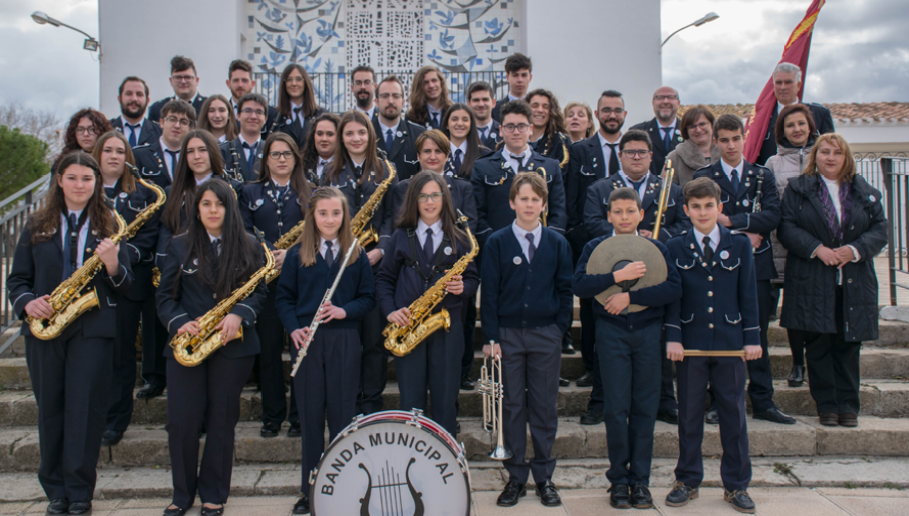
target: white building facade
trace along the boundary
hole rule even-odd
[[[99,0],[99,23],[103,54],[101,62],[101,111],[110,116],[118,115],[117,90],[123,78],[134,74],[148,81],[152,101],[174,94],[168,82],[170,58],[182,54],[196,61],[200,94],[229,93],[225,83],[229,62],[240,57],[251,62],[257,71],[257,89],[273,95],[277,77],[290,62],[302,64],[313,78],[319,104],[335,112],[352,107],[346,72],[361,64],[372,66],[380,75],[396,73],[409,85],[410,76],[423,65],[436,65],[446,73],[453,100],[463,100],[467,84],[477,79],[492,82],[501,98],[507,90],[504,78],[504,60],[516,51],[530,56],[534,64],[532,88],[552,89],[563,105],[576,99],[594,105],[603,89],[615,89],[625,94],[629,125],[651,118],[650,96],[661,83],[660,0],[621,1],[617,0],[155,0]]]

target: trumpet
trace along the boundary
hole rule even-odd
[[[665,211],[667,207],[671,190],[674,173],[674,169],[671,164],[671,160],[667,159],[664,164],[663,175],[663,180],[659,197],[658,209],[656,214],[656,218],[652,235],[652,239],[658,239],[660,228]]]
[[[488,433],[497,433],[497,442],[495,448],[487,455],[491,460],[504,461],[512,458],[513,454],[504,447],[503,438],[503,403],[504,391],[501,356],[494,354],[484,359],[484,363],[480,371],[480,378],[478,382],[478,389],[482,396],[483,412],[483,426]]]

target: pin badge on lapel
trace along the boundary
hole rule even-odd
[[[257,200],[256,203],[257,206],[260,206],[264,204],[264,199],[261,199],[261,198]]]
[[[748,199],[744,199],[742,202],[742,205],[746,208],[748,207],[750,203]]]
[[[397,137],[402,137],[403,135],[404,134],[400,131],[397,131],[396,134]]]
[[[515,265],[519,265],[523,262],[522,261],[521,257],[517,256],[515,258],[514,256],[513,262]]]
[[[453,252],[451,247],[445,247],[443,251],[445,255],[446,255],[450,256],[452,253]]]
[[[729,254],[728,251],[725,250],[720,253],[720,258],[725,260],[729,258]]]
[[[125,192],[121,192],[119,195],[120,198],[122,199],[126,199],[128,196],[129,195]]]

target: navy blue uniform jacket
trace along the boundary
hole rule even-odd
[[[137,143],[137,146],[145,145],[157,140],[161,135],[161,129],[159,125],[146,118],[142,125]],[[110,122],[115,129],[123,134],[124,122],[122,116],[118,116],[110,120]]]
[[[709,177],[719,184],[722,190],[721,195],[723,213],[729,217],[733,225],[730,229],[760,234],[763,239],[759,247],[754,250],[755,274],[757,280],[770,280],[778,277],[774,263],[770,234],[779,226],[781,219],[780,200],[774,174],[769,169],[743,161],[745,172],[740,174],[738,191],[734,191],[731,183],[722,168],[721,162],[717,162],[697,170],[692,178]],[[760,182],[760,194],[761,211],[753,214],[755,200]],[[759,180],[762,175],[764,180]]]
[[[285,234],[296,226],[303,218],[303,211],[307,206],[301,204],[297,194],[289,184],[283,196],[279,196],[278,191],[273,181],[263,182],[245,183],[238,197],[240,212],[246,231],[253,235],[254,228],[264,233],[265,240],[273,244]]]
[[[143,179],[154,183],[164,188],[172,184],[172,178],[164,161],[164,154],[160,146],[159,139],[156,138],[147,144],[133,148],[135,163]]]
[[[175,96],[171,96],[160,100],[152,104],[148,109],[148,119],[159,124],[161,110],[167,102],[179,98]],[[191,103],[196,113],[196,118],[198,121],[201,107],[204,102],[207,98],[197,92]]]
[[[648,133],[652,143],[652,148],[653,154],[651,162],[650,173],[658,176],[661,175],[665,160],[669,153],[673,151],[683,140],[680,129],[681,123],[680,119],[676,119],[675,126],[670,135],[670,143],[669,148],[666,148],[663,138],[664,131],[662,131],[656,117],[646,122],[640,123],[630,128],[633,130],[640,130]]]
[[[746,235],[735,234],[720,226],[720,241],[714,253],[712,263],[706,263],[693,230],[669,240],[667,247],[682,279],[682,297],[668,306],[665,320],[666,338],[668,342],[681,342],[686,349],[715,350],[740,350],[746,345],[760,345],[760,334],[754,264],[750,240]]]
[[[337,251],[333,265],[329,268],[320,253],[316,253],[316,263],[308,267],[300,265],[300,243],[288,249],[277,285],[275,307],[284,328],[289,333],[301,328],[309,327],[324,296],[333,283],[347,249]],[[324,324],[324,328],[348,328],[357,329],[359,320],[375,307],[375,281],[365,250],[361,249],[357,259],[348,264],[331,299],[332,304],[346,310],[346,319],[334,320]]]
[[[551,229],[544,227],[532,264],[528,262],[510,224],[490,235],[483,252],[482,268],[481,313],[482,328],[487,341],[499,342],[499,328],[512,328],[542,327],[556,324],[562,333],[568,330],[573,309],[571,284],[572,278],[572,257],[568,242],[562,235]]]
[[[377,189],[381,181],[375,180],[374,171],[369,171],[370,177],[359,186],[349,164],[346,164],[336,180],[329,181],[327,175],[323,177],[323,182],[330,183],[322,186],[331,186],[339,188],[347,199],[351,218],[355,217],[363,205],[368,202]],[[394,227],[394,217],[392,199],[398,180],[397,175],[387,189],[372,218],[371,224],[379,233],[379,244],[369,244],[370,250],[374,246],[381,249],[385,249]],[[382,179],[386,179],[388,170]]]
[[[425,127],[414,123],[407,120],[406,116],[401,117],[397,126],[393,131],[393,144],[391,149],[387,148],[384,131],[376,115],[372,120],[373,126],[377,136],[377,147],[386,153],[388,158],[396,167],[398,174],[398,180],[402,181],[410,178],[420,170],[420,165],[417,159],[417,153],[415,145],[416,138],[421,134],[426,131]]]
[[[603,163],[603,154],[598,135],[594,135],[590,137],[572,144],[569,148],[569,156],[568,173],[565,180],[566,188],[566,198],[568,225],[567,237],[578,255],[582,251],[583,247],[593,235],[589,235],[584,223],[588,189],[594,182],[607,176],[608,163]]]
[[[594,238],[612,234],[613,226],[608,221],[607,215],[609,210],[608,199],[613,190],[628,186],[619,174],[599,180],[589,187],[584,220],[588,237]],[[659,240],[664,243],[672,237],[680,234],[691,227],[690,219],[683,210],[684,200],[681,187],[672,182],[666,209],[664,213],[659,236]],[[653,231],[656,221],[656,213],[658,209],[658,203],[662,188],[661,180],[650,173],[648,178],[644,196],[642,200],[643,219],[638,226],[639,230]]]
[[[128,299],[139,301],[145,300],[154,294],[152,283],[152,271],[160,225],[160,217],[163,204],[140,228],[134,237],[120,245],[126,247],[135,280],[127,295]],[[137,216],[157,200],[156,192],[135,181],[135,190],[130,193],[122,192],[120,180],[114,187],[114,194],[112,198],[115,208],[127,224],[131,224]]]
[[[452,200],[452,203],[456,216],[459,209],[468,219],[468,226],[473,234],[476,235],[477,225],[477,215],[476,202],[472,186],[467,179],[463,179],[453,176],[451,172],[446,172],[443,176],[448,185]],[[406,179],[398,184],[394,191],[392,203],[393,208],[394,220],[397,221],[403,204],[406,192],[412,179]]]

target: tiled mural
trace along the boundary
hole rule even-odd
[[[461,85],[456,82],[463,74],[482,72],[483,78],[489,80],[491,72],[501,72],[507,56],[521,50],[515,46],[520,39],[520,3],[515,0],[249,0],[247,42],[251,52],[246,56],[259,71],[278,75],[288,63],[301,63],[312,74],[340,74],[360,64],[368,64],[380,73],[397,73],[407,78],[422,65],[433,64],[447,72],[453,83],[451,88],[455,100],[461,99]],[[346,93],[339,81],[317,81],[316,88],[320,104],[327,106],[338,103]],[[492,73],[498,83],[503,79],[501,73]],[[274,84],[260,84],[263,89],[272,89]]]

